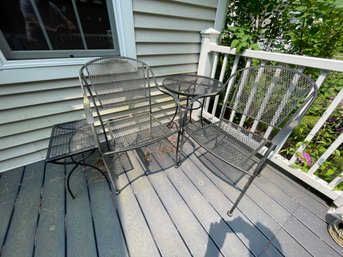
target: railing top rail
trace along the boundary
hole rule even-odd
[[[328,59],[315,57],[303,56],[289,54],[268,52],[266,51],[258,51],[248,49],[238,55],[245,57],[255,58],[263,60],[275,61],[290,64],[326,70],[333,71],[343,72],[343,61],[332,59]],[[209,50],[215,52],[223,53],[233,55],[237,55],[236,49],[230,47],[217,45],[216,43],[210,43]]]

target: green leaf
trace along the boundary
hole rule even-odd
[[[239,45],[240,41],[236,39],[231,42],[231,47],[235,48],[236,47]]]

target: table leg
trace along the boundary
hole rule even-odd
[[[103,171],[99,168],[93,165],[85,163],[85,160],[91,156],[94,152],[97,149],[93,149],[87,156],[83,157],[80,161],[76,161],[73,157],[73,156],[69,157],[71,158],[72,162],[68,163],[69,164],[75,164],[75,165],[70,172],[67,178],[67,188],[69,193],[74,200],[75,198],[75,196],[72,191],[70,185],[70,179],[73,173],[79,165],[80,165],[92,168],[98,171],[103,175],[106,180],[106,181],[110,188],[111,189],[110,183],[104,171]],[[59,164],[58,162],[57,164]]]

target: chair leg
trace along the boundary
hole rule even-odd
[[[232,217],[233,213],[234,209],[235,210],[242,198],[245,194],[255,178],[259,175],[261,171],[264,167],[266,165],[266,161],[271,152],[274,148],[275,147],[270,147],[262,158],[260,162],[254,171],[252,175],[247,182],[244,187],[239,196],[230,210],[227,212],[228,216]]]
[[[115,183],[112,176],[110,172],[110,170],[102,153],[100,149],[99,148],[99,152],[106,169],[107,173],[110,183],[112,186],[114,190],[114,192],[117,196],[120,192],[115,185]]]
[[[180,166],[180,154],[181,156],[180,152],[181,152],[180,146],[181,134],[183,132],[179,131],[178,132],[177,138],[176,149],[175,165],[176,168]]]
[[[257,176],[255,175],[254,175],[250,177],[248,181],[245,185],[242,191],[234,204],[231,209],[227,212],[228,216],[232,217],[233,213],[234,209],[235,210],[242,198],[245,194],[248,189],[252,183],[254,179]]]

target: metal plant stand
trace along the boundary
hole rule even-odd
[[[92,128],[85,119],[83,120],[79,120],[58,124],[53,126],[50,138],[46,159],[46,163],[52,163],[64,165],[65,164],[73,164],[74,166],[70,172],[67,178],[67,188],[69,192],[73,199],[75,199],[75,196],[71,190],[70,185],[70,179],[73,173],[79,165],[90,167],[102,173],[106,180],[110,186],[108,179],[106,175],[102,170],[95,166],[85,162],[97,149],[97,147]],[[76,158],[77,155],[82,155],[81,159]],[[70,158],[69,163],[64,160],[68,158]]]

